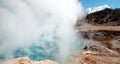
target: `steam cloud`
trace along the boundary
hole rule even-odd
[[[72,44],[75,39],[75,32],[73,28],[76,22],[79,15],[83,16],[82,15],[82,11],[83,12],[81,4],[76,0],[0,0],[0,54],[6,54],[6,56],[8,56],[16,49],[20,47],[26,47],[33,44],[42,43],[41,41],[38,41],[42,38],[39,36],[43,36],[44,35],[45,40],[50,41],[48,42],[53,42],[53,36],[55,33],[57,37],[58,35],[59,40],[55,43],[58,45],[60,50],[59,49],[60,58],[64,60],[70,52],[70,48],[71,42]],[[42,47],[42,44],[41,45]]]

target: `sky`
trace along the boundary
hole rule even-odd
[[[111,7],[112,8],[120,8],[120,0],[78,0],[81,1],[82,5],[83,5],[84,9],[97,7],[98,6],[107,5]]]

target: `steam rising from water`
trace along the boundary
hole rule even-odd
[[[76,37],[75,35],[75,31],[73,28],[76,22],[79,15],[82,15],[82,8],[80,2],[79,4],[77,0],[0,0],[0,54],[4,54],[6,57],[10,57],[10,54],[12,54],[14,50],[18,49],[16,48],[28,47],[33,44],[38,44],[43,47],[48,47],[42,44],[46,43],[44,42],[47,41],[52,44],[53,42],[57,45],[59,49],[59,53],[58,53],[61,59],[64,60],[66,59],[70,52],[70,48],[72,42],[73,43]],[[57,38],[54,38],[55,37]],[[46,50],[47,52],[47,49]]]

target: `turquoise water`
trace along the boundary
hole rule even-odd
[[[25,47],[19,48],[15,50],[14,50],[12,54],[11,55],[10,53],[11,57],[6,57],[6,55],[2,54],[0,54],[0,61],[4,61],[10,59],[21,57],[26,57],[26,56],[33,60],[40,60],[49,59],[54,60],[59,57],[57,57],[58,55],[57,56],[59,49],[59,48],[57,44],[57,41],[59,41],[58,37],[54,35],[52,35],[53,40],[50,42],[43,36],[45,35],[42,35],[39,42],[37,43],[33,43],[32,45]]]
[[[41,60],[48,59],[55,60],[57,55],[56,54],[58,53],[58,49],[56,45],[55,47],[54,43],[53,45],[47,44],[47,46],[45,47],[43,47],[39,45],[31,45],[30,47],[20,48],[14,51],[11,58],[5,58],[3,54],[2,56],[1,54],[0,59],[2,61],[15,58],[22,57],[26,57],[26,56],[33,60]],[[53,48],[54,45],[54,50]],[[52,47],[51,48],[51,46],[52,46]],[[49,48],[48,49],[48,47],[49,47]]]
[[[19,48],[14,51],[13,52],[11,57],[9,58],[5,57],[5,55],[3,54],[0,55],[0,61],[4,61],[10,59],[21,57],[26,57],[26,56],[33,60],[39,60],[37,61],[42,60],[48,59],[52,60],[59,61],[60,57],[59,59],[59,47],[57,43],[59,43],[56,41],[59,41],[59,38],[55,36],[53,36],[53,40],[54,38],[53,42],[51,42],[47,41],[43,36],[40,40],[40,43],[35,43],[34,45],[34,43],[31,45],[27,47],[25,47]],[[73,48],[78,50],[79,52],[81,48],[82,49],[83,48],[85,44],[79,41],[80,40],[75,40],[73,44],[74,45]]]

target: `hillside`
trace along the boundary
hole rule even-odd
[[[90,40],[101,42],[100,44],[104,45],[105,46],[110,49],[114,50],[120,53],[120,33],[119,29],[120,25],[120,10],[119,8],[115,9],[111,9],[107,8],[106,9],[96,12],[89,14],[83,19],[78,21],[76,25],[78,26],[76,27],[83,27],[87,26],[93,28],[91,29],[96,29],[94,30],[90,30],[83,32],[85,31],[79,31],[80,34],[82,34],[83,38]],[[103,29],[104,27],[104,30],[101,30],[99,29]],[[98,26],[98,31],[97,29]],[[94,27],[91,27],[92,26]],[[106,28],[107,27],[109,28]],[[114,28],[115,27],[117,28]],[[115,30],[117,31],[114,31]]]
[[[76,26],[78,30],[78,34],[84,39],[91,42],[91,45],[87,45],[84,47],[84,51],[78,53],[74,55],[73,56],[73,60],[72,58],[70,64],[120,64],[120,29],[119,31],[120,27],[120,10],[119,8],[115,9],[111,9],[107,8],[106,9],[92,13],[87,15],[84,19],[80,20],[78,20],[77,24],[76,22]]]

